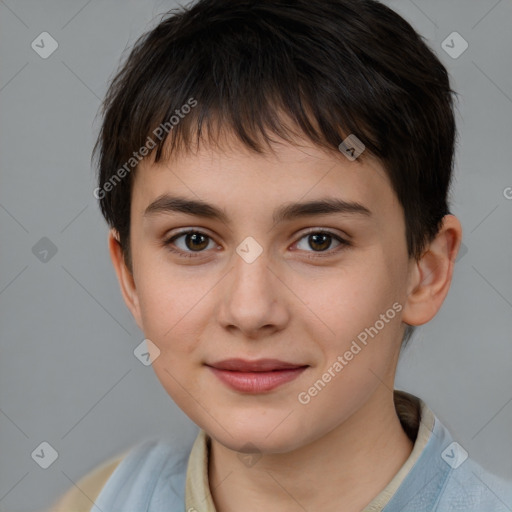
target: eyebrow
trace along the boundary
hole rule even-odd
[[[335,198],[326,198],[312,201],[299,203],[291,203],[285,204],[275,210],[273,216],[274,223],[286,221],[309,216],[316,216],[328,214],[357,214],[370,217],[373,213],[362,204],[355,202],[350,202]],[[225,211],[215,206],[201,200],[195,200],[166,194],[159,197],[148,206],[144,212],[144,217],[164,213],[182,213],[221,221],[226,224],[229,224],[229,219]]]

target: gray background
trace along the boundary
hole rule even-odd
[[[0,266],[1,357],[0,362],[0,512],[35,511],[47,506],[78,479],[100,463],[143,439],[155,436],[191,440],[197,431],[159,384],[150,367],[143,366],[132,353],[143,338],[122,300],[106,249],[107,230],[92,194],[95,185],[89,157],[98,127],[97,109],[124,49],[157,22],[157,16],[175,5],[169,1],[128,1],[0,0],[0,172],[0,221],[1,225]],[[457,113],[460,133],[452,207],[463,223],[466,252],[458,261],[451,291],[441,312],[429,325],[420,328],[401,361],[396,385],[423,398],[475,460],[501,476],[512,478],[512,343],[512,198],[512,172],[512,76],[510,71],[512,2],[491,0],[397,0],[385,2],[405,17],[426,38],[448,68],[460,97]],[[30,454],[45,440],[58,451],[58,459],[45,471],[35,463]],[[470,44],[464,53],[454,60],[441,47],[442,41],[455,30]],[[51,56],[43,60],[30,45],[45,30],[60,44]],[[42,237],[48,237],[58,250],[41,262],[31,249]]]

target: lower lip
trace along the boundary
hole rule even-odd
[[[302,367],[290,369],[279,370],[264,372],[242,372],[217,369],[219,368],[209,367],[213,372],[221,381],[237,391],[251,393],[258,393],[270,391],[280,386],[297,378],[307,367]]]

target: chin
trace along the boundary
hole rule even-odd
[[[250,415],[243,418],[232,418],[220,426],[209,421],[204,430],[219,443],[232,450],[244,453],[284,453],[289,452],[308,442],[306,438],[303,426],[296,424],[296,420],[288,419],[283,420],[283,415],[276,416],[272,415],[266,418]]]

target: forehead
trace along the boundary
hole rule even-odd
[[[329,151],[302,140],[296,143],[281,141],[272,145],[269,151],[258,153],[248,148],[237,140],[232,139],[222,146],[204,144],[189,151],[182,151],[157,163],[148,159],[141,162],[135,175],[132,196],[132,211],[141,215],[162,196],[177,196],[218,206],[217,210],[226,212],[226,216],[262,212],[275,220],[277,205],[293,207],[293,203],[304,202],[326,197],[347,203],[358,204],[369,211],[379,213],[396,205],[397,201],[384,167],[369,154],[352,162],[340,152]],[[283,217],[284,210],[283,206],[279,213]]]

